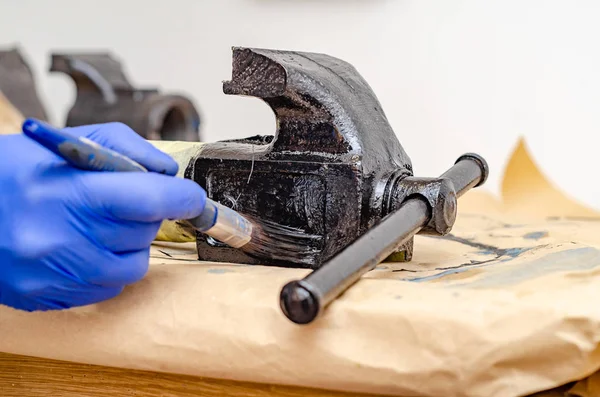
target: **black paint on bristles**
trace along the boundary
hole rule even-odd
[[[290,263],[309,265],[314,264],[322,248],[323,236],[314,234],[310,234],[301,229],[283,225],[270,221],[256,218],[247,214],[239,214],[252,223],[253,229],[251,241],[239,249],[245,253],[258,259],[269,259],[275,261],[292,262]]]

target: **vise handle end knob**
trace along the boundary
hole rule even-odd
[[[489,166],[485,159],[480,155],[473,153],[466,153],[459,157],[455,163],[455,165],[443,174],[442,177],[446,177],[452,181],[454,185],[457,197],[461,196],[469,190],[483,185],[486,182],[489,175]],[[478,168],[475,167],[467,161],[471,161],[476,163]]]
[[[322,306],[317,296],[311,292],[311,286],[302,280],[296,280],[288,283],[283,287],[280,296],[280,306],[286,317],[297,324],[307,324],[313,321],[318,316]]]

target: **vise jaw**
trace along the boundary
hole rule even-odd
[[[447,202],[441,216],[433,217],[431,227],[424,228],[422,233],[445,234],[450,228],[456,210],[451,190],[443,180],[414,178],[411,161],[398,140],[374,92],[353,66],[339,59],[323,54],[247,48],[233,48],[232,78],[223,85],[224,94],[258,97],[267,103],[277,117],[275,134],[205,144],[186,169],[185,175],[205,188],[209,197],[242,213],[302,230],[311,237],[311,249],[303,259],[289,260],[285,258],[251,257],[239,250],[231,248],[200,233],[196,236],[199,259],[209,261],[258,264],[317,269],[392,211],[411,194],[423,193],[434,206],[437,200]],[[395,250],[394,261],[409,261],[413,255],[413,238]]]

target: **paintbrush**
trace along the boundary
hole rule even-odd
[[[248,214],[241,214],[226,206],[207,198],[205,207],[202,213],[193,219],[182,220],[185,226],[205,234],[222,243],[241,250],[252,257],[266,257],[276,260],[309,263],[311,256],[317,254],[321,236],[308,234],[301,230],[272,222],[258,219]],[[83,170],[103,172],[149,172],[146,168],[133,160],[115,151],[100,145],[84,137],[77,137],[37,119],[29,118],[22,123],[22,131],[28,137],[54,153],[75,167]]]

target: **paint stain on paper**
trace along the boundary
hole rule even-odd
[[[535,232],[529,233],[524,235],[523,238],[528,239],[534,240],[538,240],[540,239],[548,236],[548,233],[544,231],[537,231],[539,232]]]
[[[232,271],[232,270],[220,268],[210,268],[212,269],[208,269],[207,272],[213,274],[220,274],[231,273]]]
[[[438,281],[449,276],[469,271],[469,281],[462,283],[453,283],[448,286],[478,289],[507,287],[550,274],[561,272],[584,271],[600,267],[600,250],[590,247],[583,247],[548,254],[540,258],[511,267],[499,267],[489,266],[493,261],[487,261],[479,265],[465,266],[449,269],[431,276],[403,279],[403,281],[416,282],[427,282]],[[473,274],[472,270],[486,266],[486,272],[478,271]],[[476,274],[479,278],[471,279]],[[450,281],[460,281],[454,279]]]

